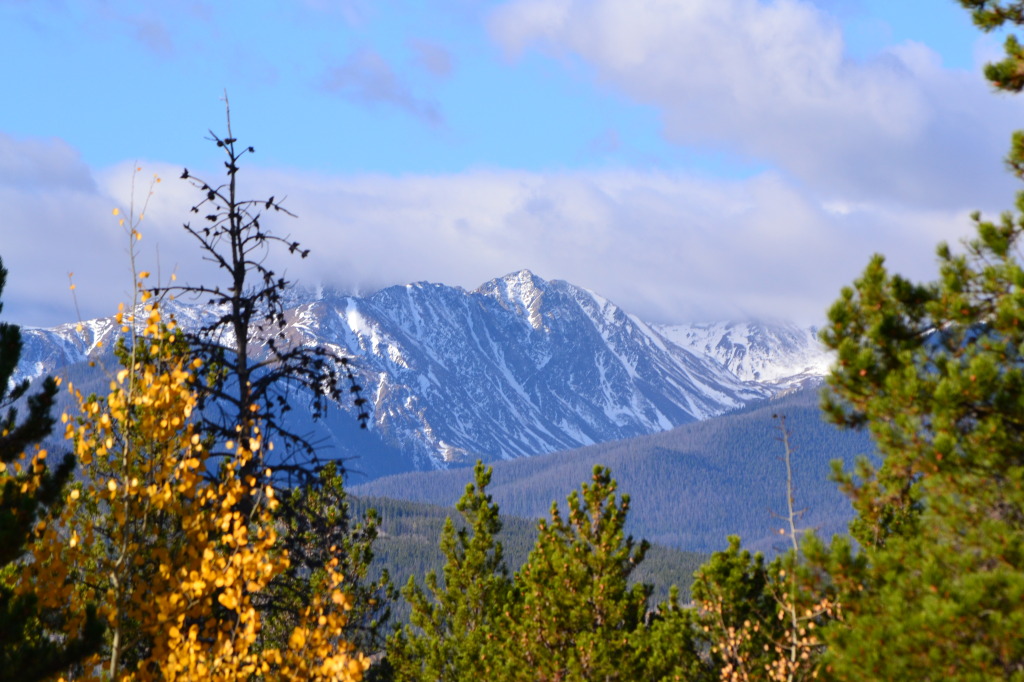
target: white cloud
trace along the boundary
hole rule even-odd
[[[174,42],[167,26],[160,20],[151,16],[136,15],[125,18],[126,22],[132,27],[135,39],[151,51],[166,57],[174,54]]]
[[[970,231],[965,211],[896,209],[874,204],[853,205],[845,215],[835,213],[778,173],[726,182],[682,174],[639,171],[532,173],[509,171],[473,171],[445,176],[372,176],[337,178],[275,174],[259,178],[267,187],[287,188],[292,208],[300,215],[290,231],[314,251],[299,277],[374,287],[423,279],[474,288],[489,279],[526,266],[547,279],[565,279],[602,293],[630,311],[654,320],[675,321],[706,317],[763,316],[819,321],[841,287],[854,279],[875,250],[890,254],[894,267],[914,278],[932,278],[934,244],[941,239],[955,241]]]
[[[90,171],[81,159],[77,151],[59,139],[18,139],[0,132],[0,187],[16,186],[48,191],[58,189],[88,191],[94,188]]]
[[[834,200],[889,200],[957,206],[1006,196],[1007,183],[997,165],[1022,110],[1021,103],[992,97],[979,74],[942,69],[938,56],[926,46],[910,43],[896,46],[865,62],[852,59],[846,53],[841,27],[821,8],[802,0],[631,0],[513,0],[497,8],[490,17],[490,32],[512,57],[534,48],[556,56],[580,57],[592,66],[598,79],[638,101],[654,105],[662,111],[665,137],[678,144],[722,148],[774,164]]]
[[[333,283],[354,291],[425,279],[473,288],[487,280],[524,267],[547,279],[565,279],[596,291],[642,317],[658,322],[757,316],[820,322],[839,289],[859,274],[873,251],[886,253],[897,270],[917,279],[934,277],[933,248],[938,239],[956,240],[970,231],[965,210],[900,208],[876,202],[825,203],[781,173],[769,172],[747,179],[726,181],[682,173],[633,170],[542,172],[476,170],[441,176],[329,176],[247,166],[241,175],[243,194],[252,198],[283,197],[298,219],[273,214],[262,222],[277,234],[292,236],[312,252],[305,261],[278,253],[268,263],[303,284]],[[75,182],[50,183],[50,171],[64,166],[64,156],[40,154],[22,171],[39,180],[33,185],[0,182],[0,202],[5,206],[0,254],[11,271],[3,318],[23,324],[55,324],[76,317],[65,275],[74,270],[82,317],[111,314],[130,289],[126,239],[110,209],[128,210],[133,176],[131,164],[76,176]],[[183,220],[203,220],[187,210],[200,197],[175,167],[145,162],[135,178],[137,212],[145,199],[153,172],[160,175],[142,224],[141,265],[165,280],[174,269],[182,281],[218,281],[181,225]],[[65,149],[61,144],[26,141],[21,149]]]

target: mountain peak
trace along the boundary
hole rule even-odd
[[[513,309],[526,318],[533,329],[540,329],[543,325],[542,308],[544,296],[548,288],[548,282],[537,276],[531,270],[523,269],[485,283],[476,292],[495,299],[505,307]]]
[[[521,270],[509,273],[491,282],[501,281],[510,290],[515,291],[526,292],[546,289],[547,281],[534,274],[530,269],[522,269]]]

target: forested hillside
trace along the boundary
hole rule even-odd
[[[633,497],[627,529],[633,534],[664,545],[695,552],[708,552],[724,548],[728,534],[741,534],[746,545],[770,551],[779,544],[780,515],[785,511],[785,468],[781,458],[780,421],[772,415],[784,415],[795,450],[796,497],[798,506],[806,510],[802,523],[826,536],[843,531],[852,514],[849,503],[829,477],[833,459],[849,464],[858,455],[872,452],[872,443],[865,432],[842,431],[824,421],[818,402],[819,387],[805,387],[782,397],[714,419],[647,436],[574,450],[495,464],[491,492],[505,515],[539,519],[547,514],[553,501],[564,501],[565,492],[587,478],[595,463],[610,467],[622,491]],[[446,506],[453,505],[473,476],[470,468],[444,471],[402,474],[351,487],[355,495],[405,499]]]

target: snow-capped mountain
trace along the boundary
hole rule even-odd
[[[371,404],[371,448],[352,441],[347,417],[329,422],[323,438],[351,454],[368,449],[389,451],[387,470],[442,468],[452,464],[519,457],[651,433],[716,415],[774,394],[794,377],[822,373],[823,364],[808,359],[824,355],[805,332],[787,327],[765,327],[752,324],[661,327],[646,324],[595,293],[563,281],[545,281],[525,270],[485,283],[475,291],[424,282],[386,288],[366,298],[318,292],[287,312],[289,336],[304,344],[327,344],[353,357],[364,392]],[[21,376],[37,376],[86,359],[115,330],[111,319],[44,330],[26,330]],[[193,323],[199,313],[177,303],[175,311],[181,325]]]
[[[51,329],[35,328],[21,328],[23,346],[20,361],[11,378],[11,383],[18,383],[26,379],[30,380],[44,375],[56,373],[60,368],[82,362],[99,353],[101,348],[110,347],[110,343],[115,337],[116,326],[113,317],[90,320],[85,322],[64,324]]]
[[[696,354],[713,358],[742,380],[778,386],[786,386],[825,376],[834,357],[817,340],[817,329],[813,327],[801,327],[786,323],[721,322],[717,323],[697,323],[681,325],[655,325],[656,330],[672,342]]]

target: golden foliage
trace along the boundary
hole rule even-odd
[[[239,474],[264,445],[256,422],[247,430],[255,436],[234,446],[234,457],[222,462],[210,461],[207,442],[191,420],[197,400],[191,382],[199,361],[190,359],[177,336],[173,319],[163,320],[157,303],[146,302],[144,319],[139,323],[122,313],[117,320],[139,334],[123,358],[127,365],[111,379],[106,397],[84,396],[69,386],[79,404],[79,416],[63,415],[66,432],[82,467],[80,480],[71,488],[61,519],[37,526],[32,559],[24,566],[20,585],[41,595],[47,607],[72,606],[72,611],[84,615],[87,602],[95,604],[108,626],[107,646],[72,675],[74,679],[171,680],[300,679],[358,681],[369,661],[339,638],[349,604],[340,588],[341,575],[329,565],[326,595],[305,609],[285,648],[260,651],[254,644],[260,629],[260,616],[251,599],[288,566],[288,556],[280,547],[272,513],[278,504],[269,485],[269,469],[258,476]]]
[[[777,619],[786,625],[779,630],[749,618],[739,625],[730,625],[725,616],[725,606],[721,599],[704,599],[697,604],[704,621],[714,623],[716,635],[711,643],[711,651],[719,656],[722,662],[718,670],[719,679],[723,682],[793,682],[799,680],[817,679],[820,671],[820,656],[826,646],[819,636],[820,624],[826,620],[842,620],[842,606],[832,598],[824,597],[809,606],[800,605],[788,589],[785,571],[780,571],[780,581],[775,584],[775,598],[778,604]],[[759,645],[764,650],[755,657],[753,645]],[[712,627],[704,626],[705,633],[712,633]]]

